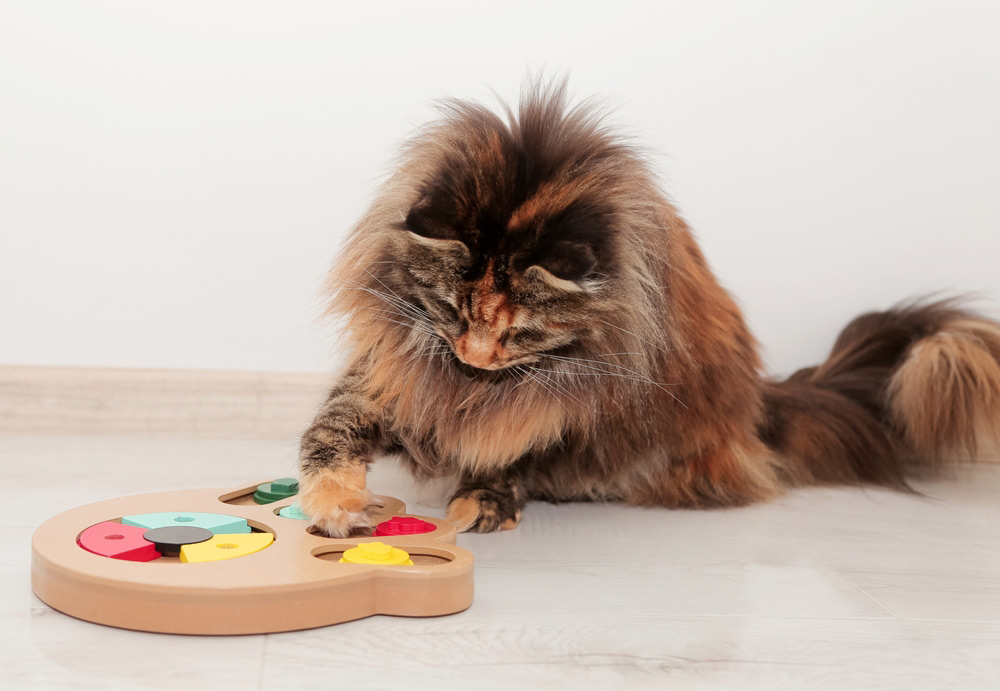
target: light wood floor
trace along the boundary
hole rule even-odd
[[[29,540],[34,527],[53,514],[84,503],[141,492],[238,484],[294,473],[295,445],[281,441],[0,435],[4,501],[0,514],[0,685],[5,688],[102,689],[437,689],[467,688],[1000,689],[1000,466],[963,468],[954,480],[923,484],[924,498],[878,490],[832,489],[798,491],[775,503],[738,510],[699,512],[630,509],[611,505],[530,505],[518,530],[501,534],[460,536],[459,544],[476,553],[476,600],[470,611],[436,619],[372,618],[322,629],[265,636],[213,638],[156,635],[112,629],[75,620],[49,609],[30,593]],[[371,482],[376,491],[405,499],[411,511],[440,515],[441,508],[420,503],[411,481],[389,465],[375,469]]]

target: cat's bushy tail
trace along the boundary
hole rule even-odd
[[[841,332],[826,363],[799,371],[784,381],[765,384],[765,417],[760,426],[760,438],[783,458],[790,484],[865,482],[905,487],[907,477],[952,460],[1000,457],[1000,324],[967,311],[952,300],[908,304],[858,317]]]

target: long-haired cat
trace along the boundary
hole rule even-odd
[[[840,334],[827,361],[778,383],[762,377],[756,343],[734,301],[719,285],[686,225],[665,197],[641,157],[585,107],[569,108],[563,88],[534,87],[523,96],[519,108],[497,114],[475,103],[448,102],[440,121],[421,131],[404,149],[396,170],[352,233],[331,275],[331,311],[344,317],[350,358],[345,372],[301,441],[301,505],[320,529],[335,537],[367,524],[373,496],[366,486],[367,464],[380,454],[399,454],[420,477],[458,473],[461,483],[446,512],[459,529],[485,532],[516,527],[526,502],[600,499],[663,507],[720,507],[769,500],[791,487],[835,483],[869,483],[906,488],[906,475],[957,454],[973,458],[986,442],[1000,438],[1000,326],[950,302],[914,303],[857,318]]]

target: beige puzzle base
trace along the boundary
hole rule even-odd
[[[320,627],[377,614],[405,616],[435,616],[460,612],[471,605],[473,596],[473,556],[455,545],[456,528],[442,519],[417,516],[437,526],[434,532],[411,536],[332,539],[310,533],[307,521],[280,517],[276,511],[293,503],[293,498],[259,506],[251,501],[255,485],[236,490],[196,490],[146,494],[108,500],[72,509],[49,519],[35,531],[32,541],[32,587],[37,596],[52,608],[84,620],[128,629],[183,634],[257,634]],[[273,533],[275,543],[254,554],[221,561],[185,564],[171,558],[139,563],[91,554],[76,543],[78,535],[91,525],[129,515],[159,512],[208,512],[244,517],[253,529]],[[380,541],[410,552],[414,566],[388,566],[339,563],[340,554],[358,543]],[[376,523],[405,514],[405,504],[391,497],[380,497],[386,503],[374,516]]]

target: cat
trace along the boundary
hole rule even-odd
[[[843,329],[827,361],[777,382],[762,375],[758,346],[733,298],[718,283],[687,226],[664,195],[641,155],[605,124],[596,108],[569,105],[565,86],[528,87],[516,110],[454,100],[443,103],[441,117],[405,145],[398,166],[351,234],[330,276],[330,312],[343,318],[350,356],[344,372],[301,441],[301,506],[321,532],[338,538],[369,525],[369,511],[377,502],[366,483],[368,464],[381,454],[400,455],[419,479],[456,473],[460,482],[445,515],[461,531],[488,532],[515,528],[529,499],[557,502],[598,499],[661,507],[730,507],[769,500],[794,487],[864,482],[906,490],[908,477],[956,455],[973,459],[1000,436],[1000,324],[967,311],[957,300],[915,301],[861,316]]]

